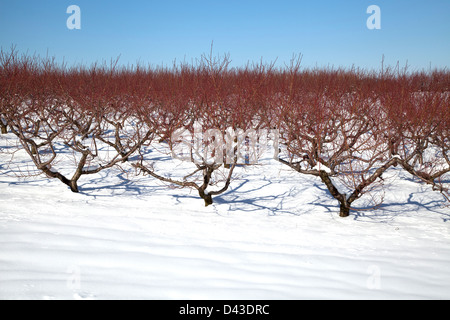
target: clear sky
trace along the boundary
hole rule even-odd
[[[387,65],[395,65],[398,60],[402,67],[407,62],[413,70],[450,67],[450,0],[318,0],[312,1],[218,0],[148,1],[81,0],[0,0],[0,46],[4,49],[14,44],[19,51],[54,56],[70,63],[90,63],[118,57],[121,64],[134,64],[171,65],[175,59],[189,61],[209,52],[213,41],[215,54],[230,53],[233,66],[243,66],[249,61],[272,61],[277,59],[277,65],[287,64],[294,53],[303,55],[303,67],[319,66],[379,68],[383,54]],[[68,30],[66,23],[70,15],[66,11],[69,5],[79,5],[81,12],[81,30]],[[371,15],[366,12],[369,5],[378,5],[381,11],[381,30],[369,30],[365,23]]]

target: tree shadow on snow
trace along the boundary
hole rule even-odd
[[[166,186],[157,186],[149,184],[148,178],[136,179],[135,177],[129,178],[127,173],[123,172],[119,174],[111,172],[109,169],[105,171],[101,172],[99,176],[93,179],[89,179],[89,181],[80,185],[80,194],[81,194],[95,198],[99,197],[120,196],[128,196],[128,195],[140,198],[149,197],[157,191],[161,191],[165,190]]]
[[[227,192],[214,197],[214,204],[222,206],[226,205],[229,212],[263,212],[273,216],[280,214],[299,215],[313,213],[314,208],[320,208],[324,211],[337,216],[339,212],[338,202],[332,196],[324,185],[312,179],[308,181],[300,181],[297,185],[291,186],[286,190],[277,187],[280,182],[263,176],[260,183],[254,185],[255,177],[241,178],[234,180]],[[88,178],[86,182],[80,184],[80,194],[91,197],[130,196],[149,199],[156,194],[174,197],[177,204],[182,204],[184,199],[194,200],[199,206],[203,206],[203,200],[199,198],[196,190],[180,189],[175,189],[166,184],[159,184],[153,178],[147,177],[136,178],[134,174],[123,171],[119,173],[113,170],[105,170]],[[383,203],[375,208],[359,206],[352,210],[350,216],[355,220],[362,219],[377,222],[386,222],[399,216],[421,211],[439,215],[445,223],[450,221],[450,210],[443,209],[448,203],[435,192],[425,186],[409,194],[406,199],[395,202],[391,201]],[[44,182],[50,182],[51,180],[40,175],[14,181],[2,181],[1,175],[11,176],[15,172],[4,164],[0,164],[0,184],[17,185],[27,185],[41,187]],[[300,193],[307,190],[314,199],[305,202]],[[316,190],[312,194],[310,190]]]
[[[443,208],[448,204],[444,198],[438,199],[440,197],[434,192],[423,188],[420,190],[409,194],[407,200],[404,202],[393,202],[383,203],[376,207],[364,206],[355,206],[354,210],[351,211],[350,216],[355,220],[363,219],[375,222],[385,222],[393,219],[398,216],[404,215],[413,212],[423,211],[439,215],[444,222],[450,221],[450,213],[444,212]],[[315,182],[313,184],[317,192],[314,200],[307,203],[309,205],[323,208],[327,212],[335,215],[339,215],[339,204],[333,197],[326,187],[319,183]],[[435,196],[430,198],[430,192]]]
[[[249,178],[236,180],[235,182],[239,181],[240,183],[225,193],[214,198],[217,205],[228,205],[228,211],[231,212],[239,211],[244,212],[252,212],[261,211],[271,216],[274,216],[280,214],[301,215],[303,213],[307,213],[295,209],[292,204],[287,203],[295,199],[300,191],[297,187],[290,187],[289,190],[276,192],[276,185],[279,184],[264,177],[263,176],[262,183],[249,188],[248,187],[253,179]],[[267,194],[269,190],[262,191],[266,188],[270,188],[270,194]]]
[[[352,212],[354,219],[364,218],[376,221],[382,220],[393,219],[398,216],[407,215],[413,212],[426,212],[439,215],[444,222],[450,221],[450,213],[443,213],[443,209],[447,204],[444,198],[438,199],[435,197],[430,197],[430,192],[434,191],[422,190],[415,192],[411,192],[405,202],[395,202],[383,203],[375,208],[365,207],[358,208]]]

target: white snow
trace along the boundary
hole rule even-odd
[[[261,166],[238,168],[230,191],[215,198],[215,204],[205,208],[194,190],[170,188],[151,177],[134,177],[119,170],[110,170],[82,178],[80,182],[81,194],[74,194],[58,181],[39,176],[22,179],[14,175],[14,166],[8,166],[9,155],[0,153],[0,299],[450,299],[450,211],[439,194],[429,187],[412,181],[410,176],[395,167],[390,173],[396,177],[386,191],[384,206],[374,210],[354,212],[350,218],[338,218],[338,205],[317,178],[300,175],[268,157]],[[25,156],[17,153],[14,159],[26,165]],[[175,165],[170,172],[179,170]]]
[[[318,163],[315,167],[311,168],[314,170],[321,171],[325,171],[325,172],[330,174],[331,173],[332,173],[331,169],[324,165],[325,164]]]
[[[84,166],[83,169],[83,170],[88,171],[94,171],[99,169],[101,167],[98,165],[86,165],[88,166]]]

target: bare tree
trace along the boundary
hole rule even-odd
[[[108,107],[109,101],[107,97],[115,95],[113,87],[107,85],[105,78],[110,79],[111,75],[104,70],[91,69],[87,72],[78,72],[68,75],[65,70],[56,68],[54,64],[44,60],[28,73],[26,78],[16,78],[15,88],[23,88],[23,92],[18,91],[9,93],[14,98],[9,109],[4,113],[12,133],[17,136],[22,147],[30,157],[36,168],[49,177],[58,179],[74,192],[79,192],[78,182],[81,176],[95,174],[102,170],[111,168],[129,158],[145,142],[151,137],[152,131],[140,124],[132,121],[127,113],[122,113],[117,109]],[[120,112],[120,123],[115,122]]]
[[[281,142],[285,147],[285,155],[280,157],[279,161],[300,173],[319,177],[330,193],[340,203],[340,216],[345,217],[349,215],[352,205],[356,200],[383,185],[382,174],[392,166],[397,164],[398,158],[388,156],[388,145],[382,138],[383,126],[383,114],[379,105],[371,92],[355,87],[352,82],[348,83],[347,74],[342,74],[338,71],[330,72],[315,74],[316,80],[320,81],[316,87],[303,83],[303,88],[297,88],[298,92],[290,98],[286,99],[282,113],[283,123],[280,130]]]
[[[449,202],[449,190],[448,181],[450,170],[449,116],[450,94],[443,89],[447,84],[442,82],[434,83],[433,79],[428,79],[428,87],[426,91],[419,91],[423,86],[421,81],[420,87],[409,82],[402,81],[395,87],[385,93],[385,106],[389,116],[391,137],[390,139],[392,152],[397,155],[399,164],[409,173],[415,177],[421,182],[431,185],[433,189],[442,193]]]
[[[261,80],[255,82],[255,75],[250,72],[237,73],[228,68],[230,61],[228,56],[220,57],[213,57],[211,52],[209,57],[204,56],[200,64],[194,67],[181,66],[181,70],[172,71],[173,77],[166,79],[163,86],[158,86],[160,91],[152,93],[159,107],[152,119],[148,119],[157,130],[168,143],[168,153],[175,155],[180,144],[187,146],[183,160],[189,163],[191,168],[184,175],[177,178],[158,173],[157,164],[148,161],[145,154],[141,153],[139,161],[134,165],[139,171],[152,176],[164,182],[183,188],[191,188],[197,191],[200,198],[204,200],[206,206],[213,204],[213,197],[221,194],[228,190],[236,167],[242,159],[240,152],[241,148],[252,131],[259,128],[255,121],[255,101],[258,96],[256,86],[261,84]],[[187,136],[183,136],[180,132],[188,132]],[[266,72],[260,67],[259,73]]]

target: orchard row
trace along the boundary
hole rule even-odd
[[[250,64],[242,68],[230,68],[229,57],[204,56],[195,63],[175,65],[169,68],[134,67],[117,67],[116,63],[73,67],[57,64],[54,59],[23,55],[13,51],[0,53],[0,123],[2,134],[13,134],[19,143],[3,151],[13,155],[16,150],[26,151],[38,171],[65,184],[74,192],[79,192],[79,178],[127,163],[136,169],[136,174],[147,174],[178,187],[196,189],[206,205],[213,204],[213,197],[228,190],[236,166],[256,164],[269,143],[276,159],[298,173],[318,177],[339,203],[341,216],[348,216],[355,200],[367,195],[376,205],[382,202],[382,198],[372,195],[384,187],[383,173],[395,166],[403,168],[419,181],[430,185],[448,200],[450,163],[450,72],[443,70],[428,72],[410,72],[393,68],[384,68],[381,72],[353,69],[302,69],[298,57],[281,69],[271,64]],[[158,157],[154,158],[155,150],[163,150],[192,164],[184,176],[174,177],[158,170]]]

